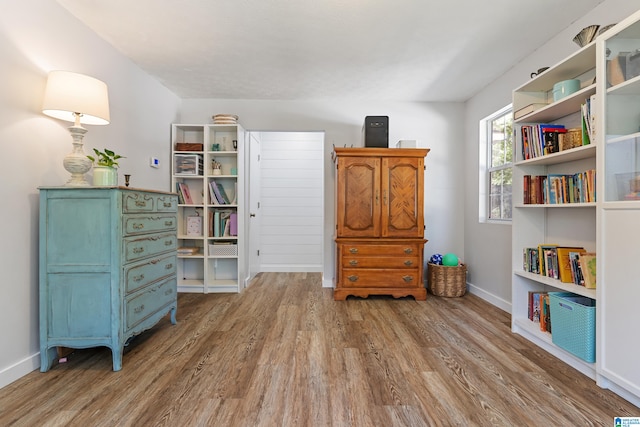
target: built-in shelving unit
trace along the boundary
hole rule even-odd
[[[640,372],[637,362],[640,351],[640,336],[636,329],[637,307],[640,296],[636,268],[640,255],[640,190],[640,123],[640,10],[597,39],[597,90],[599,98],[596,127],[602,130],[598,135],[598,168],[600,180],[597,190],[601,196],[598,201],[597,259],[598,279],[597,366],[598,382],[601,386],[611,388],[640,407]],[[623,63],[624,72],[614,76],[615,62]]]
[[[634,329],[634,315],[640,295],[635,266],[640,258],[640,181],[640,153],[640,11],[601,35],[596,40],[515,90],[513,94],[513,110],[517,111],[534,102],[539,109],[514,120],[515,152],[513,183],[514,204],[512,242],[512,331],[521,335],[593,379],[601,386],[609,388],[637,405],[640,401],[640,370],[637,366],[637,356],[640,352],[640,339]],[[539,325],[528,319],[529,292],[568,292],[595,300],[596,314],[596,362],[588,362],[555,344],[550,333],[541,331]],[[523,250],[540,244],[582,247],[597,254],[597,288],[591,289],[525,271],[523,267]],[[588,100],[591,104],[595,130],[590,144],[531,159],[524,160],[520,128],[524,125],[540,123],[564,124],[566,128],[582,127],[581,105]],[[596,201],[586,203],[554,204],[524,204],[524,175],[572,174],[591,169],[596,169]],[[555,83],[570,79],[580,79],[581,90],[554,102],[552,92]],[[632,60],[633,52],[638,53],[637,68],[624,63],[621,79],[619,69],[614,82],[613,61]]]
[[[516,157],[513,179],[514,208],[513,217],[513,234],[512,330],[527,338],[592,378],[596,378],[596,366],[577,357],[554,344],[550,333],[541,331],[540,326],[529,319],[529,292],[569,292],[597,300],[596,290],[541,275],[523,270],[523,249],[534,248],[541,244],[552,244],[582,247],[591,252],[596,251],[596,203],[542,204],[525,204],[523,198],[523,182],[526,175],[571,174],[596,168],[596,145],[592,144],[524,160],[522,136],[520,131],[521,125],[542,123],[563,124],[567,128],[581,127],[581,105],[596,93],[596,86],[593,82],[596,70],[596,43],[591,43],[515,90],[513,96],[514,112],[532,103],[547,104],[527,115],[514,120],[514,135],[516,139]],[[581,90],[554,102],[552,93],[555,82],[578,78],[581,82]]]

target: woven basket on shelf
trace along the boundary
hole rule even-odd
[[[435,296],[452,297],[458,297],[463,296],[466,292],[466,265],[462,264],[458,266],[446,266],[428,263],[428,288]]]

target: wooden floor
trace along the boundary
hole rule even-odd
[[[460,298],[442,298],[429,295],[427,301],[417,302],[412,298],[394,299],[386,297],[352,298],[341,302],[333,301],[331,289],[322,288],[320,273],[263,273],[241,294],[180,294],[177,325],[171,325],[168,318],[132,341],[125,352],[122,372],[112,372],[110,350],[103,348],[74,351],[67,363],[56,365],[47,374],[35,371],[0,390],[0,426],[413,426],[613,426],[613,416],[640,416],[640,409],[611,393],[596,386],[594,382],[510,331],[510,315],[470,294]]]

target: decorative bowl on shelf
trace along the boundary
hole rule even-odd
[[[582,29],[572,40],[581,47],[585,46],[590,43],[594,40],[598,33],[599,25],[591,25]]]
[[[617,25],[615,22],[614,24],[610,24],[605,26],[600,27],[599,31],[598,31],[597,35],[600,35],[610,29],[616,25]]]
[[[553,87],[553,98],[554,102],[566,97],[571,94],[576,92],[580,90],[581,84],[579,79],[571,79],[558,82]]]

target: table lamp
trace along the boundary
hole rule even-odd
[[[100,125],[107,125],[110,119],[107,87],[105,83],[92,77],[68,71],[51,71],[48,76],[42,111],[46,115],[73,123],[73,125],[68,128],[73,139],[73,151],[66,156],[63,161],[64,168],[72,174],[66,186],[89,186],[84,175],[91,169],[92,163],[87,157],[83,150],[83,137],[87,131],[81,124]]]

